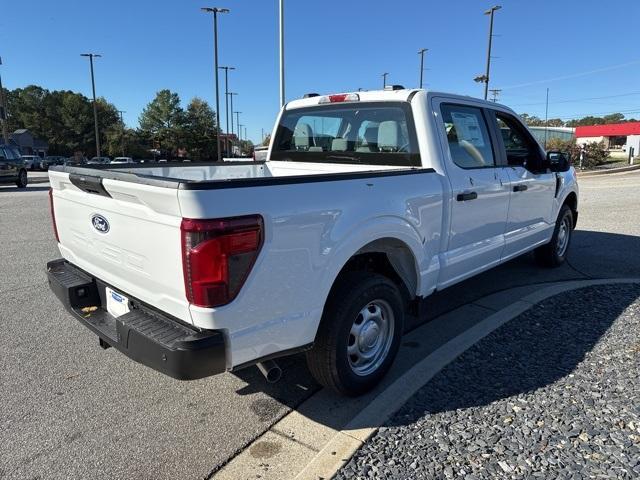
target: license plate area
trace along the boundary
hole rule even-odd
[[[107,312],[116,318],[130,312],[130,306],[129,299],[124,295],[108,287],[105,287],[106,306]]]

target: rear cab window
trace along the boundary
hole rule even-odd
[[[348,102],[322,105],[284,111],[277,130],[270,160],[299,162],[364,164],[396,166],[421,166],[412,114],[408,102]]]

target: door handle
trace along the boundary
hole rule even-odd
[[[521,184],[513,187],[513,192],[515,192],[526,191],[528,188],[528,186],[523,184]]]
[[[477,199],[478,196],[476,192],[466,192],[468,193],[463,193],[457,194],[457,198],[456,196],[457,201],[468,201],[472,200]]]

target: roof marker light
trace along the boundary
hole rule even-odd
[[[320,97],[318,104],[333,103],[350,102],[359,101],[360,99],[358,93],[345,93],[341,94],[336,94]]]

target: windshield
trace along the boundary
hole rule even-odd
[[[411,112],[408,103],[377,102],[379,103],[344,103],[285,111],[280,120],[270,160],[309,162],[340,163],[350,163],[397,166],[421,166]]]

